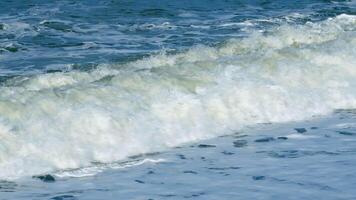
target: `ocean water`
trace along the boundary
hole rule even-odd
[[[47,1],[37,0],[27,1],[5,0],[0,2],[0,199],[258,199],[355,199],[356,173],[356,110],[356,1],[307,1],[254,1],[113,1]]]

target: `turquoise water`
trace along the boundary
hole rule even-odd
[[[356,1],[146,1],[9,1],[0,1],[0,199],[271,199],[355,199],[355,161],[356,55]]]

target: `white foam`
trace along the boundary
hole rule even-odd
[[[109,163],[123,159],[133,155],[161,150],[184,143],[231,133],[243,127],[259,123],[301,120],[329,113],[335,109],[356,108],[356,16],[341,15],[323,22],[296,26],[284,25],[272,30],[267,34],[256,32],[243,39],[230,40],[219,47],[197,46],[184,53],[173,55],[162,54],[123,65],[103,66],[90,72],[73,71],[66,73],[53,73],[12,80],[0,89],[0,179],[10,179],[53,171],[92,166],[91,162]]]
[[[356,123],[342,123],[334,125],[335,128],[338,128],[341,129],[339,128],[343,129],[356,128]]]
[[[111,169],[123,169],[125,168],[137,166],[145,164],[153,164],[165,162],[165,160],[163,159],[153,159],[145,158],[147,159],[140,160],[136,160],[119,163],[99,164],[95,164],[97,165],[71,170],[66,170],[54,173],[55,176],[58,177],[62,178],[67,177],[73,177],[77,178],[84,177],[93,176],[106,170]]]
[[[153,24],[153,23],[135,24],[134,25],[127,27],[129,26],[122,25],[118,25],[119,30],[128,30],[132,31],[143,30],[154,30],[158,29],[165,30],[173,30],[177,28],[177,26],[168,22],[162,22],[164,23],[159,23]]]
[[[286,136],[290,139],[297,139],[302,140],[306,139],[317,138],[318,136],[313,135],[309,135],[297,134],[293,133],[295,134],[290,134]]]

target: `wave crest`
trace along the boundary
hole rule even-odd
[[[157,151],[184,143],[230,133],[246,126],[264,122],[281,122],[306,119],[316,115],[323,115],[331,112],[335,109],[356,107],[356,16],[348,15],[341,15],[323,22],[300,25],[284,25],[264,33],[255,32],[246,38],[229,40],[219,47],[196,46],[186,52],[173,55],[162,54],[122,65],[104,65],[90,72],[75,71],[45,74],[9,80],[0,90],[0,179],[8,179],[58,170],[88,166],[93,162],[111,162],[126,158],[131,155]]]

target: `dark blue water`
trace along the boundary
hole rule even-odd
[[[269,1],[265,0],[257,1],[147,1],[144,2],[130,1],[42,1],[38,0],[26,1],[4,1],[0,2],[0,76],[40,73],[53,70],[84,69],[91,69],[102,63],[117,63],[131,61],[162,50],[173,52],[180,51],[199,44],[212,45],[218,44],[229,38],[243,37],[249,29],[260,29],[264,31],[270,26],[274,26],[286,21],[293,23],[302,23],[321,20],[341,14],[355,14],[355,3],[351,1]],[[245,25],[246,21],[255,21],[254,25]]]

